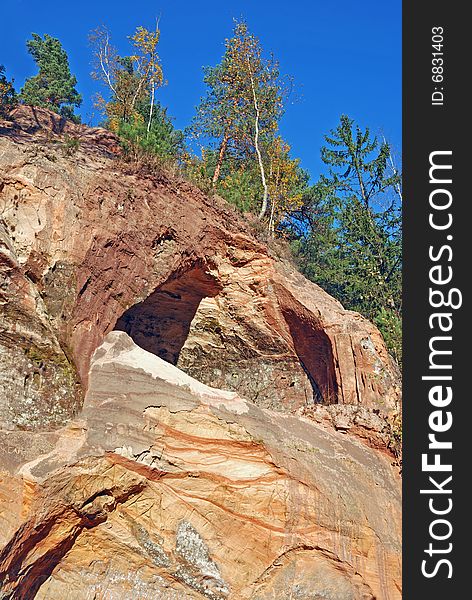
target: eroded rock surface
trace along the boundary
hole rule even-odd
[[[20,263],[14,247],[1,222],[0,223],[0,429],[37,428],[60,425],[80,408],[83,398],[81,387],[77,379],[75,368],[62,349],[49,318],[44,302],[36,286]]]
[[[118,140],[107,131],[70,123],[47,111],[22,106],[13,113],[14,121],[0,123],[0,596],[5,599],[152,600],[210,599],[393,600],[400,598],[400,483],[392,452],[389,419],[399,412],[399,377],[377,329],[359,315],[349,311],[248,234],[247,224],[219,198],[208,198],[190,184],[147,174],[121,160]]]
[[[1,220],[5,247],[13,258],[15,277],[28,301],[28,318],[23,319],[25,331],[17,340],[17,369],[4,368],[17,379],[9,384],[8,398],[2,397],[0,418],[5,427],[18,426],[36,428],[42,424],[24,409],[25,404],[51,405],[44,412],[58,418],[74,416],[81,404],[79,394],[68,394],[68,404],[47,390],[69,376],[71,389],[79,380],[85,390],[91,354],[114,327],[128,333],[140,346],[174,364],[208,385],[234,390],[258,405],[290,412],[315,402],[364,405],[390,412],[398,409],[398,375],[377,329],[358,314],[344,310],[339,303],[280,260],[274,260],[263,245],[244,232],[248,228],[220,198],[208,198],[190,184],[143,175],[117,159],[118,144],[110,132],[73,125],[44,110],[21,107],[14,112],[15,123],[0,128]],[[34,359],[43,365],[36,375],[35,391],[23,382],[27,368],[24,360],[39,327],[48,341],[34,347]],[[9,355],[15,335],[16,315],[9,316],[3,300],[2,355]],[[71,151],[70,139],[77,140],[78,149]]]
[[[32,460],[22,457],[10,466],[10,475],[2,483],[15,493],[1,499],[15,507],[1,526],[4,550],[0,556],[0,578],[8,573],[3,589],[5,598],[158,598],[261,599],[284,598],[340,600],[400,598],[400,499],[398,478],[387,457],[348,437],[323,428],[307,420],[257,407],[233,392],[224,392],[205,386],[168,363],[136,346],[124,332],[111,332],[94,355],[84,409],[76,420],[48,437],[49,450]],[[47,434],[11,433],[39,440]]]

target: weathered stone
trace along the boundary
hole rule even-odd
[[[83,396],[76,374],[74,365],[70,362],[60,345],[51,324],[43,301],[32,279],[20,264],[11,241],[0,222],[0,428],[8,430],[16,428],[25,429],[35,429],[62,424],[75,412],[80,408]]]
[[[397,600],[400,596],[400,485],[392,429],[399,410],[399,376],[376,327],[357,314],[349,311],[252,237],[247,224],[221,198],[209,198],[188,183],[147,174],[120,159],[118,139],[108,131],[72,124],[45,110],[19,106],[12,122],[0,124],[0,597],[7,599],[202,599]]]
[[[63,350],[76,366],[85,389],[91,354],[113,328],[125,330],[138,344],[212,386],[235,390],[258,405],[291,412],[314,402],[354,404],[378,408],[387,413],[397,409],[399,395],[398,374],[375,327],[357,314],[344,310],[339,303],[288,265],[271,257],[266,248],[246,233],[248,227],[220,198],[208,198],[190,184],[138,174],[112,157],[118,143],[109,132],[70,124],[44,110],[21,107],[15,111],[15,127],[0,130],[0,167],[2,175],[0,214],[19,266],[18,277],[26,277],[32,293],[41,298],[49,325]],[[63,151],[65,133],[80,140],[79,149],[71,156]],[[10,393],[10,405],[17,405],[17,390]],[[69,403],[69,417],[76,413],[76,400]]]
[[[140,348],[123,332],[109,333],[92,362],[89,387],[83,411],[75,422],[57,432],[54,449],[16,467],[16,477],[7,476],[8,489],[16,489],[16,502],[23,502],[5,525],[4,550],[0,557],[0,577],[8,573],[3,593],[12,598],[109,598],[179,598],[240,599],[297,598],[301,599],[400,599],[400,498],[398,477],[385,456],[354,440],[306,420],[259,408],[235,394],[207,387],[170,364]]]

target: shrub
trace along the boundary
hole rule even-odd
[[[3,117],[7,116],[10,111],[17,105],[18,101],[17,95],[13,86],[13,82],[6,79],[5,68],[3,65],[0,65],[0,116]]]

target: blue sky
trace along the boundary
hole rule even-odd
[[[233,17],[244,16],[252,32],[258,36],[267,51],[273,51],[280,62],[282,71],[294,76],[296,88],[281,125],[282,134],[292,147],[292,154],[300,158],[315,180],[323,169],[319,154],[324,134],[337,125],[341,114],[346,113],[363,127],[368,125],[374,133],[384,133],[398,155],[401,150],[401,1],[356,0],[321,0],[283,2],[279,0],[210,0],[204,1],[132,0],[86,0],[58,3],[51,0],[9,0],[1,8],[3,26],[0,41],[0,63],[6,66],[8,77],[14,77],[17,90],[28,76],[35,74],[35,66],[24,45],[33,32],[58,37],[68,53],[72,71],[78,78],[78,89],[85,99],[80,111],[84,122],[90,121],[93,111],[91,100],[99,85],[90,78],[91,54],[87,39],[90,30],[101,24],[111,29],[114,44],[122,55],[130,54],[128,39],[138,25],[152,27],[156,17],[160,17],[161,36],[160,53],[167,86],[159,91],[158,97],[175,119],[176,126],[182,128],[189,124],[199,99],[203,95],[202,66],[217,64],[224,50],[224,39],[231,34]]]

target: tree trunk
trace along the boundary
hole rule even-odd
[[[214,187],[218,181],[221,171],[222,164],[226,153],[227,147],[229,140],[229,136],[225,135],[221,143],[219,151],[218,159],[212,180],[212,186]]]
[[[389,160],[392,171],[395,176],[397,176],[398,172],[395,166],[391,152],[389,146]],[[402,191],[399,183],[396,183],[394,186],[396,192],[400,200],[401,205],[403,201],[402,195]],[[386,142],[385,136],[383,136],[383,140],[385,145],[387,145],[387,140]]]
[[[275,202],[273,196],[271,196],[271,205],[272,203],[268,229],[270,237],[274,237],[275,229],[274,223],[275,213]]]
[[[249,59],[247,59],[254,105],[256,114],[255,121],[255,130],[254,143],[258,161],[261,177],[262,184],[264,189],[263,199],[261,209],[258,217],[260,221],[266,215],[268,204],[268,189],[262,157],[259,146],[259,126],[260,112],[255,90],[254,80],[251,69]]]
[[[359,184],[360,187],[361,195],[364,205],[367,210],[369,210],[369,200],[368,200],[364,184],[357,159],[354,159],[354,164]]]
[[[259,133],[259,111],[256,107],[256,120],[255,124],[256,128],[255,139],[255,145],[261,176],[261,180],[264,188],[263,199],[261,209],[259,215],[259,219],[262,220],[266,213],[268,205],[268,188],[265,176],[265,172],[261,153],[259,147],[258,141]]]
[[[155,94],[155,85],[153,80],[152,84],[151,95],[151,99],[149,115],[148,123],[147,128],[147,134],[149,134],[152,120],[154,104]]]
[[[254,88],[253,82],[251,77],[251,81],[253,90],[254,102],[256,111],[255,128],[255,136],[254,140],[256,152],[257,156],[261,175],[261,179],[264,190],[263,199],[261,209],[259,215],[259,219],[262,220],[266,213],[268,205],[268,188],[265,176],[265,171],[263,163],[262,157],[259,146],[259,118],[260,114]]]

